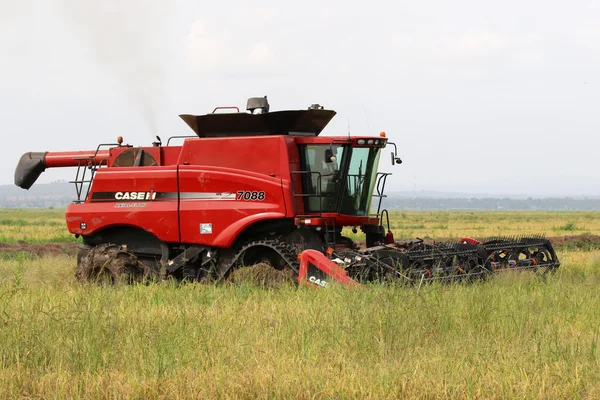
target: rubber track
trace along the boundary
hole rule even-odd
[[[148,278],[152,271],[146,266],[139,262],[137,256],[133,253],[123,249],[119,246],[111,244],[104,244],[96,246],[83,248],[83,252],[78,255],[78,263],[76,269],[76,278],[81,281],[85,280],[94,281],[97,277],[93,275],[100,269],[105,269],[112,274],[113,278],[118,279],[122,272],[123,265],[127,264],[132,267],[137,269],[141,274],[143,279]]]
[[[244,245],[236,254],[232,261],[223,269],[219,280],[223,280],[232,270],[242,267],[241,260],[244,253],[248,250],[254,247],[266,247],[276,252],[293,271],[297,274],[299,273],[299,264],[297,260],[297,257],[287,243],[276,239],[269,239],[267,240],[259,240],[250,242]]]

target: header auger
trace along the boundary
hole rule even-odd
[[[501,270],[520,269],[553,270],[560,265],[550,242],[542,237],[496,238],[481,240],[466,238],[450,243],[419,240],[396,242],[388,226],[383,228],[388,212],[380,207],[388,174],[377,172],[381,150],[392,144],[392,164],[401,164],[396,147],[383,133],[379,136],[318,136],[336,113],[317,104],[303,110],[269,112],[269,103],[265,97],[249,99],[246,112],[224,112],[219,106],[209,115],[180,115],[195,134],[178,145],[162,144],[161,139],[144,148],[124,145],[121,137],[115,144],[103,144],[91,151],[28,153],[23,155],[15,171],[15,184],[27,190],[47,167],[77,167],[75,183],[77,199],[67,207],[66,220],[70,233],[83,238],[84,245],[78,255],[77,276],[81,279],[100,279],[136,281],[169,276],[192,281],[226,281],[236,269],[265,262],[277,270],[291,270],[301,283],[323,287],[334,281],[347,285],[375,281],[420,282],[427,280],[471,279]],[[359,227],[366,237],[366,247],[362,248],[341,233],[343,227]]]

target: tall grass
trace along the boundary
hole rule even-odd
[[[28,253],[2,253],[0,257],[0,398],[427,398],[600,398],[600,252],[592,242],[576,250],[562,249],[559,255],[564,263],[555,275],[544,277],[528,273],[506,274],[472,285],[425,285],[420,287],[366,286],[351,291],[333,287],[321,291],[291,286],[266,290],[250,285],[186,285],[178,287],[168,281],[144,286],[99,287],[74,282],[74,258],[67,255],[40,258]],[[551,232],[556,235],[600,234],[599,213],[435,212],[390,213],[391,227],[397,238],[509,235]],[[63,210],[0,210],[0,242],[39,243],[74,240],[65,230]],[[348,231],[348,235],[358,240],[363,236]]]
[[[421,287],[365,286],[352,291],[334,287],[324,290],[289,287],[267,290],[248,285],[231,286],[191,285],[176,287],[168,282],[149,285],[103,288],[75,283],[73,276],[74,259],[66,256],[36,259],[16,258],[0,261],[0,397],[83,398],[372,398],[598,398],[600,394],[600,290],[600,252],[563,254],[567,262],[557,274],[543,278],[528,273],[504,275],[473,285],[426,285]]]

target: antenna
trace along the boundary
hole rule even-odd
[[[348,116],[348,138],[350,138],[350,116]]]
[[[367,109],[365,108],[364,107],[364,111],[367,124],[368,132],[370,134],[371,134],[371,130],[368,117]]]

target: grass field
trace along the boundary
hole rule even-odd
[[[406,239],[428,236],[434,238],[458,238],[466,236],[475,237],[483,237],[505,235],[538,234],[543,233],[548,236],[600,234],[600,214],[592,212],[484,212],[462,211],[458,212],[428,211],[421,212],[390,212],[390,226],[396,237]]]
[[[411,239],[416,237],[449,238],[457,238],[466,236],[481,237],[504,235],[536,234],[543,233],[549,236],[571,235],[600,234],[600,213],[590,212],[473,212],[469,211],[449,212],[415,211],[411,212],[390,212],[390,225],[397,238]],[[0,209],[0,243],[27,242],[25,243],[72,242],[77,240],[67,232],[63,210],[40,210]],[[347,228],[346,235],[356,239],[364,238],[359,231],[355,235]]]
[[[600,250],[563,250],[558,252],[564,263],[556,274],[545,278],[528,273],[508,273],[477,284],[429,285],[419,287],[365,286],[352,291],[334,287],[323,291],[289,286],[267,289],[250,285],[220,286],[194,284],[177,287],[169,282],[140,286],[99,287],[77,283],[74,278],[75,259],[67,254],[41,258],[27,253],[13,253],[0,258],[0,398],[499,398],[600,398]],[[447,237],[547,232],[551,235],[600,234],[599,213],[393,213],[392,222],[397,238],[405,235]],[[10,241],[50,242],[64,235],[61,211],[1,211],[0,235]]]

